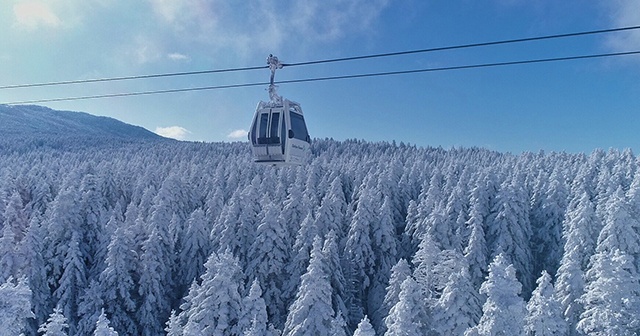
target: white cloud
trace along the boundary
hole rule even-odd
[[[155,129],[155,133],[164,137],[171,138],[179,140],[185,140],[186,136],[191,133],[191,132],[184,128],[179,126],[171,126],[169,127],[158,127]]]
[[[639,25],[640,19],[640,1],[634,0],[614,0],[605,2],[609,10],[610,17],[614,27],[623,27]],[[607,46],[615,51],[628,51],[640,49],[640,31],[636,29],[634,30],[624,31],[613,34],[609,34],[607,41]]]
[[[228,134],[227,137],[231,139],[237,140],[238,139],[243,139],[247,137],[248,131],[247,131],[243,129],[238,129],[240,130],[235,130]]]
[[[152,8],[156,14],[168,22],[174,22],[183,10],[184,5],[186,1],[162,0],[149,0]]]
[[[311,1],[296,1],[291,18],[292,25],[290,28],[293,32],[297,32],[302,35],[321,40],[330,41],[338,39],[351,32],[360,32],[368,30],[381,13],[389,4],[390,0],[355,0],[351,1],[333,0],[315,0]]]
[[[267,54],[286,47],[291,43],[298,44],[296,49],[303,48],[308,50],[319,43],[332,42],[353,34],[371,33],[381,13],[388,7],[393,0],[309,0],[305,1],[287,0],[275,2],[270,0],[240,1],[231,2],[223,0],[184,0],[180,1],[170,0],[146,0],[160,23],[174,34],[171,38],[179,39],[183,43],[195,43],[206,47],[214,52],[232,53],[242,57],[248,56],[253,57],[256,53]]]
[[[28,30],[34,30],[42,26],[51,27],[55,28],[60,26],[62,22],[60,19],[44,1],[26,1],[24,2],[19,2],[13,6],[13,10],[16,22],[15,23],[16,27]]]
[[[167,55],[168,58],[174,61],[186,61],[190,60],[189,56],[178,53],[172,53]]]
[[[128,55],[130,59],[134,60],[139,64],[145,64],[157,61],[163,58],[163,53],[160,46],[158,46],[158,42],[154,39],[147,36],[139,35],[131,45],[129,50]]]

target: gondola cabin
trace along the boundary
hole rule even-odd
[[[257,107],[255,115],[248,135],[252,148],[254,162],[259,163],[279,166],[284,165],[298,165],[303,164],[310,146],[310,137],[308,133],[301,107],[298,103],[284,99],[280,99],[275,103],[260,102]]]

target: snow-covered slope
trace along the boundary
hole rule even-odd
[[[56,138],[91,138],[96,139],[113,138],[133,140],[148,140],[161,139],[161,137],[141,127],[130,125],[112,118],[95,116],[81,112],[59,111],[44,107],[32,105],[14,106],[0,105],[0,132],[1,138],[43,139]]]
[[[305,166],[276,168],[253,164],[247,143],[210,143],[173,141],[119,140],[108,132],[100,142],[57,136],[24,145],[21,137],[0,145],[0,300],[0,324],[12,335],[37,335],[41,326],[60,329],[64,317],[69,335],[93,335],[97,326],[110,326],[121,335],[379,335],[592,335],[640,335],[640,274],[640,160],[629,150],[596,150],[590,154],[544,153],[505,154],[478,148],[445,149],[360,141],[314,140]],[[83,129],[84,134],[102,134],[71,116],[59,129]],[[0,127],[18,131],[23,123],[4,124]]]

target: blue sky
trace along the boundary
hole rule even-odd
[[[640,2],[634,0],[566,1],[545,0],[445,1],[419,0],[284,0],[280,1],[164,0],[6,0],[0,6],[0,86],[5,85],[215,69],[263,65],[270,52],[289,63],[628,26],[640,25]],[[616,58],[424,73],[407,75],[280,85],[279,94],[302,104],[311,136],[324,138],[406,142],[420,146],[465,147],[477,146],[505,152],[544,151],[590,152],[596,148],[630,148],[640,153],[640,58],[634,55]],[[243,88],[134,97],[44,103],[51,108],[108,116],[182,139],[200,141],[244,141],[257,102],[269,98],[264,87]],[[451,66],[622,51],[640,50],[640,29],[629,32],[320,65],[291,67],[277,71],[276,81],[294,79]],[[28,100],[269,81],[269,70],[37,88],[0,90],[0,103]]]

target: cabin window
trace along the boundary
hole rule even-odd
[[[258,144],[265,144],[268,142],[267,135],[267,131],[269,115],[268,113],[262,113],[260,116],[259,130],[258,139]]]
[[[270,139],[270,143],[279,143],[279,139],[278,136],[279,128],[280,114],[281,113],[277,112],[276,113],[272,113],[271,119],[270,130],[270,135],[268,136],[272,139]]]
[[[304,119],[302,115],[292,111],[290,111],[291,128],[293,132],[293,138],[295,138],[309,143],[307,128]]]
[[[285,153],[285,149],[287,138],[287,132],[286,123],[284,120],[281,123],[280,140],[281,138],[281,151],[284,156]],[[284,118],[285,114],[283,114],[283,120]]]
[[[257,135],[258,119],[259,115],[256,115],[254,119],[254,120],[251,131],[249,135],[250,136],[250,140],[254,146],[255,145],[257,144],[258,133]]]

